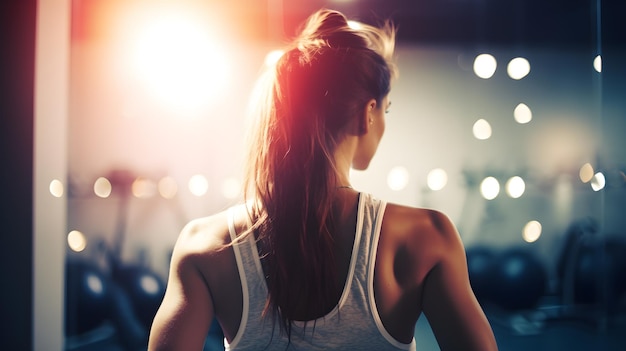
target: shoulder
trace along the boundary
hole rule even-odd
[[[222,256],[227,255],[231,250],[229,245],[231,241],[229,229],[229,209],[206,217],[196,218],[187,223],[181,231],[174,247],[172,260],[182,259],[206,262],[206,260],[219,260]],[[237,213],[236,217],[240,219],[235,221],[235,227],[239,233],[242,227],[242,216],[238,212],[239,207],[233,208]]]
[[[229,229],[228,210],[209,216],[195,219],[186,224],[180,233],[173,250],[170,267],[170,276],[179,277],[182,281],[186,277],[197,275],[201,276],[208,288],[213,291],[214,299],[220,299],[216,287],[229,285],[224,282],[230,282],[232,277],[238,277],[236,260],[231,241]],[[236,230],[240,234],[246,221],[240,212],[236,211],[235,217],[239,219],[234,222]]]
[[[383,231],[387,241],[392,242],[396,248],[406,251],[420,262],[415,262],[423,267],[433,266],[451,256],[458,256],[460,251],[464,250],[460,236],[452,220],[444,213],[437,210],[399,205],[389,203],[386,208],[383,223]]]
[[[226,211],[209,216],[194,219],[187,223],[181,231],[178,238],[174,249],[189,254],[200,254],[204,253],[209,254],[218,250],[229,243],[228,215]]]
[[[416,238],[447,241],[458,238],[458,233],[455,226],[449,217],[444,213],[433,209],[419,208],[394,204],[391,203],[386,206],[385,216],[384,220],[388,223],[388,227],[393,235],[397,235],[399,240],[408,240],[413,242]]]

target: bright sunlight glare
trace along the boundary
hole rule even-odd
[[[264,61],[265,65],[269,67],[275,66],[284,53],[284,51],[283,50],[275,49],[277,50],[273,50],[268,53],[267,54]]]
[[[203,20],[194,15],[190,9],[184,11],[165,8],[158,12],[149,13],[133,27],[136,31],[131,42],[132,54],[131,58],[133,72],[156,99],[174,110],[187,112],[205,108],[220,97],[229,81],[229,67],[223,46],[210,35],[209,21]]]

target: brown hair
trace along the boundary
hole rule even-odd
[[[333,250],[333,231],[331,218],[332,196],[337,187],[336,172],[333,155],[337,145],[349,132],[368,101],[375,98],[379,105],[390,90],[391,79],[395,74],[395,67],[391,61],[394,48],[395,30],[389,22],[380,28],[362,24],[357,28],[352,28],[343,14],[329,10],[320,10],[309,18],[301,33],[274,66],[264,89],[265,95],[255,113],[246,177],[245,199],[252,204],[250,209],[254,224],[252,228],[257,236],[269,292],[265,313],[272,312],[290,336],[291,323],[299,314],[310,315],[331,305],[337,282]]]

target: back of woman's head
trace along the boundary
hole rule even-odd
[[[389,93],[391,81],[396,71],[392,58],[394,48],[395,30],[389,22],[380,28],[364,24],[351,26],[343,14],[330,10],[320,10],[309,18],[298,37],[294,40],[269,73],[269,85],[265,87],[265,98],[256,112],[248,174],[248,180],[267,187],[279,184],[274,176],[286,175],[284,171],[295,175],[299,170],[305,175],[316,175],[330,181],[334,173],[327,169],[310,169],[311,163],[317,156],[323,156],[324,162],[334,169],[332,155],[337,144],[346,134],[358,134],[362,130],[360,113],[370,99],[376,99],[378,103]],[[292,168],[288,160],[293,160],[298,167]],[[282,171],[281,166],[291,167]]]
[[[300,314],[306,315],[327,307],[336,287],[336,270],[334,261],[331,212],[333,197],[337,184],[334,154],[336,146],[348,135],[358,135],[363,132],[361,115],[368,101],[375,98],[379,105],[390,90],[391,79],[395,74],[395,67],[392,62],[395,30],[389,22],[380,28],[363,24],[353,28],[342,13],[329,10],[320,10],[309,18],[300,34],[287,49],[273,68],[261,107],[256,112],[248,165],[246,196],[253,199],[252,215],[255,221],[255,228],[265,259],[264,265],[268,279],[269,298],[266,311],[273,311],[289,332],[290,322]]]
[[[322,10],[312,16],[293,45],[279,60],[276,68],[274,104],[277,118],[288,117],[286,127],[301,127],[310,132],[326,133],[331,139],[327,146],[332,149],[332,141],[337,141],[369,100],[373,98],[379,102],[390,91],[390,83],[394,70],[391,60],[394,42],[394,30],[388,25],[381,29],[361,24],[356,28],[351,27],[345,16],[336,11]]]

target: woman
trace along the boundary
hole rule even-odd
[[[422,312],[426,315],[442,350],[491,350],[497,347],[491,328],[470,287],[463,245],[455,228],[446,216],[436,211],[389,204],[357,191],[350,186],[349,171],[366,169],[375,153],[385,129],[385,116],[390,106],[389,93],[395,70],[392,60],[395,33],[392,26],[351,28],[342,13],[322,9],[309,19],[301,34],[283,55],[274,69],[254,126],[247,176],[246,204],[213,216],[193,221],[183,230],[175,246],[166,295],[152,325],[149,350],[200,350],[214,316],[224,333],[226,348],[232,350],[318,350],[335,349],[356,350],[415,349],[414,328]]]

